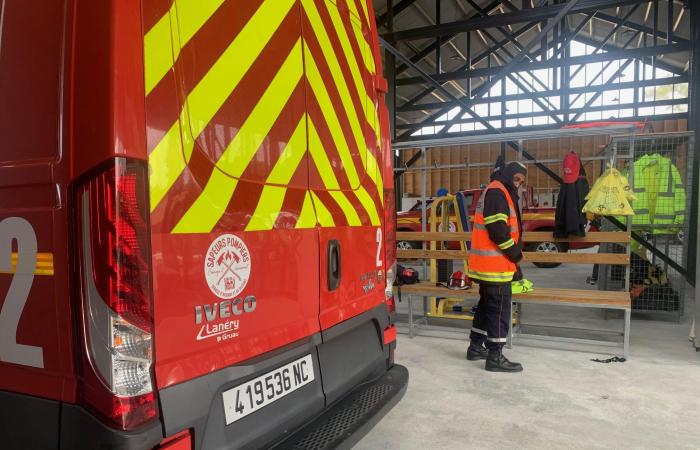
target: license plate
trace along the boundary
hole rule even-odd
[[[294,391],[313,381],[314,377],[313,361],[311,355],[307,355],[301,358],[224,392],[222,392],[226,426],[276,401]]]

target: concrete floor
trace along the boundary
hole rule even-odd
[[[687,339],[689,324],[687,319],[680,323],[643,320],[633,320],[630,359],[624,363],[600,364],[589,360],[594,357],[605,358],[610,356],[592,348],[567,345],[568,350],[555,349],[539,342],[516,341],[513,349],[505,352],[508,357],[523,364],[525,369],[521,374],[494,374],[483,371],[484,362],[465,361],[466,331],[463,340],[418,336],[411,340],[405,335],[399,335],[396,360],[409,368],[411,378],[405,398],[355,447],[361,449],[570,448],[700,448],[700,353],[696,353]],[[604,320],[601,312],[584,309],[556,308],[539,306],[524,311],[527,318],[545,323],[576,324],[587,323],[602,328],[622,326],[618,319]],[[590,270],[563,266],[557,269],[525,268],[526,276],[539,285],[583,288],[585,277]],[[693,317],[689,307],[684,317]]]

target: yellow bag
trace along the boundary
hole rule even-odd
[[[609,216],[616,215],[629,216],[634,215],[634,211],[628,202],[637,198],[634,195],[627,179],[616,169],[609,167],[603,175],[598,179],[589,193],[586,197],[587,201],[582,210],[583,212],[603,216]]]

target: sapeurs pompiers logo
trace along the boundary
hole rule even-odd
[[[250,277],[251,265],[251,260],[249,251],[243,240],[232,234],[224,234],[214,240],[207,251],[204,267],[205,278],[211,291],[220,298],[229,299],[234,297],[243,291]]]

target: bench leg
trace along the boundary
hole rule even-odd
[[[624,324],[623,347],[623,355],[626,360],[629,356],[629,342],[630,336],[631,314],[631,309],[625,309],[624,316]]]
[[[414,336],[414,329],[413,314],[413,310],[412,306],[413,304],[412,300],[413,296],[412,295],[408,295],[408,306],[409,310],[408,314],[409,336],[412,339]]]

